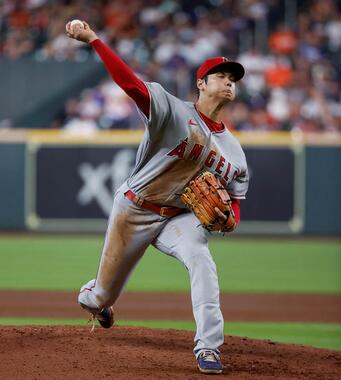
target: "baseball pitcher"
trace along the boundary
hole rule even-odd
[[[102,42],[86,22],[65,25],[68,37],[90,44],[100,57],[114,81],[134,100],[145,126],[145,132],[137,153],[136,166],[127,181],[116,192],[105,238],[103,249],[96,279],[90,281],[81,288],[78,301],[81,306],[93,315],[104,328],[113,326],[113,305],[119,296],[129,275],[150,244],[154,245],[158,250],[179,260],[189,272],[192,304],[196,327],[194,354],[197,360],[199,370],[204,373],[221,373],[223,369],[219,349],[224,339],[224,323],[219,302],[219,288],[216,267],[209,250],[205,231],[231,232],[235,229],[240,219],[240,200],[245,198],[248,186],[248,172],[245,156],[239,143],[220,120],[220,115],[224,106],[235,99],[236,83],[245,75],[243,66],[224,57],[215,57],[206,60],[197,71],[197,86],[199,95],[196,103],[183,101],[167,92],[160,84],[141,81],[131,70],[107,45]]]

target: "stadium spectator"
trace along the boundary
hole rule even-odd
[[[239,89],[241,101],[233,105],[225,116],[226,124],[238,130],[252,129],[273,130],[317,130],[340,131],[340,68],[339,55],[341,31],[340,4],[334,0],[292,1],[291,19],[283,1],[277,0],[198,0],[193,3],[186,0],[132,0],[100,1],[74,0],[55,2],[44,0],[4,0],[0,6],[0,56],[16,59],[29,55],[41,60],[51,58],[61,61],[67,59],[83,60],[92,59],[93,52],[88,47],[66,38],[64,32],[65,22],[73,18],[86,19],[99,31],[99,36],[108,43],[145,79],[160,82],[171,92],[183,98],[194,99],[187,72],[192,72],[193,77],[197,65],[209,56],[222,55],[238,59],[247,69],[247,74]],[[108,91],[106,84],[100,84],[77,99],[79,111],[75,117],[84,123],[84,112],[97,128],[141,128],[130,101],[115,89]],[[72,117],[69,113],[67,103],[61,125],[70,125]]]

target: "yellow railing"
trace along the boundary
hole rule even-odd
[[[19,143],[54,144],[62,145],[66,144],[83,145],[117,145],[136,145],[141,141],[143,134],[143,130],[120,130],[98,131],[87,133],[71,132],[60,129],[37,129],[33,130],[25,129],[0,129],[0,143]],[[283,132],[249,131],[251,132],[235,132],[233,133],[242,145],[254,145],[258,146],[267,145],[273,146],[302,145],[325,146],[341,146],[341,133],[327,133],[329,132],[320,133]]]

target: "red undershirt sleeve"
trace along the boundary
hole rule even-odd
[[[235,219],[237,224],[241,223],[240,222],[240,199],[232,199],[232,203],[231,205],[235,215]]]
[[[149,118],[150,102],[150,96],[147,88],[143,81],[138,78],[126,63],[125,63],[104,43],[99,39],[97,39],[91,43],[91,45],[100,57],[112,78],[126,93],[130,97],[134,100],[141,111]]]

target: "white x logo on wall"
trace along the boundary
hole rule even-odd
[[[110,214],[112,206],[114,193],[116,190],[130,174],[134,166],[135,156],[135,150],[129,149],[122,149],[114,156],[111,164],[106,163],[102,163],[96,166],[86,162],[79,165],[78,172],[83,182],[83,184],[77,195],[77,200],[81,206],[85,206],[95,201],[106,216]],[[108,181],[110,182],[111,188],[107,186]]]

